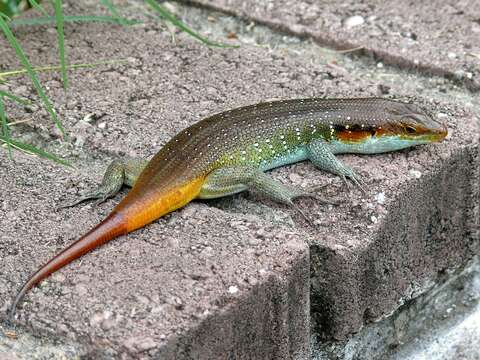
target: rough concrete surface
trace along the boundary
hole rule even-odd
[[[477,250],[478,233],[473,230],[478,221],[478,123],[471,112],[460,105],[412,95],[400,83],[392,85],[391,94],[396,98],[418,102],[448,124],[450,135],[444,143],[378,156],[342,156],[343,161],[357,169],[369,187],[366,196],[355,190],[348,194],[338,179],[314,169],[310,163],[297,164],[272,172],[277,179],[298,186],[329,184],[323,194],[343,201],[338,207],[325,206],[306,199],[299,204],[316,220],[315,228],[308,227],[297,213],[248,193],[216,201],[194,203],[130,235],[117,239],[60,271],[29,294],[17,320],[20,327],[30,333],[78,345],[78,354],[92,357],[157,358],[305,358],[308,351],[310,300],[315,328],[326,337],[342,338],[362,327],[364,323],[390,313],[439,271],[465,263]],[[62,144],[45,111],[35,105],[27,108],[8,106],[14,119],[34,119],[14,129],[14,135],[69,157],[81,171],[73,172],[52,163],[16,153],[14,162],[7,161],[7,152],[0,152],[0,254],[2,261],[0,280],[0,308],[3,316],[12,296],[31,271],[103,218],[118,201],[118,197],[95,208],[89,204],[58,211],[55,206],[98,181],[105,165],[116,156],[151,157],[174,133],[211,113],[268,99],[319,96],[376,96],[376,80],[332,77],[327,66],[281,56],[277,53],[249,46],[238,49],[209,49],[180,34],[172,44],[170,33],[156,23],[126,27],[92,24],[66,24],[68,58],[72,63],[115,58],[129,59],[129,63],[71,72],[69,96],[63,94],[59,73],[44,73],[39,76],[71,136],[72,145]],[[35,65],[57,63],[55,31],[21,28],[16,33]],[[34,98],[34,90],[25,78],[15,78],[5,87],[18,95]],[[13,51],[2,43],[1,69],[19,67]],[[79,14],[71,3],[64,11]]]
[[[369,178],[382,181],[381,187],[376,189],[377,201],[351,203],[350,213],[363,212],[366,219],[358,224],[347,221],[336,218],[329,227],[332,232],[311,246],[312,276],[312,314],[319,332],[341,338],[358,329],[364,321],[375,320],[394,309],[399,299],[410,298],[426,279],[447,268],[460,264],[478,251],[478,238],[471,225],[478,222],[478,145],[448,150],[445,144],[441,146],[422,149],[417,153],[411,152],[394,162],[378,160],[369,171]],[[459,128],[449,130],[454,134],[451,139],[458,144],[460,137],[465,139],[468,134],[458,134]],[[478,144],[478,129],[472,128],[475,140]],[[409,184],[399,182],[404,175]],[[431,163],[434,158],[439,160],[436,166]]]
[[[244,1],[232,0],[180,0],[184,2],[198,4],[226,12],[300,36],[311,36],[321,45],[343,50],[358,48],[385,63],[461,79],[472,90],[480,91],[480,48],[478,41],[480,34],[480,7],[477,0],[420,1],[400,0],[345,1],[275,0],[248,0]]]
[[[352,360],[382,360],[386,359],[397,360],[450,360],[454,359],[471,360],[478,360],[480,356],[480,350],[477,345],[480,334],[480,262],[478,256],[472,259],[463,269],[449,270],[441,273],[429,286],[429,290],[416,298],[407,302],[390,316],[378,322],[367,325],[359,332],[345,341],[326,343],[318,341],[312,333],[312,359],[317,360],[335,359]]]
[[[19,321],[34,333],[67,339],[85,345],[86,353],[92,356],[127,354],[132,357],[175,353],[178,358],[215,358],[227,352],[255,354],[259,358],[275,358],[277,353],[305,353],[308,337],[308,279],[309,269],[308,248],[294,232],[288,229],[272,232],[274,225],[262,225],[261,220],[247,216],[229,216],[204,204],[194,204],[177,215],[133,235],[118,239],[55,275],[30,295],[20,314]],[[12,295],[28,274],[54,253],[104,217],[111,206],[111,202],[97,209],[87,206],[65,211],[55,211],[59,184],[68,182],[68,172],[51,164],[16,156],[16,164],[7,162],[3,152],[2,186],[9,189],[9,195],[2,193],[2,279],[1,283],[2,317]]]

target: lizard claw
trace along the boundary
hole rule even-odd
[[[358,186],[363,193],[363,194],[367,194],[367,191],[366,191],[364,186],[366,185],[364,181],[360,178],[357,176],[349,178],[354,182],[354,184]]]
[[[77,199],[72,202],[64,203],[58,206],[57,205],[57,209],[62,209],[72,207],[77,205],[88,200],[94,199],[98,199],[94,203],[95,206],[99,205],[99,204],[104,202],[109,197],[104,194],[98,191],[92,191],[85,193],[81,194],[80,198]]]
[[[315,228],[314,220],[312,218],[305,214],[305,212],[297,205],[292,202],[290,205],[292,206],[294,210],[298,212],[306,221],[309,226],[313,228]]]
[[[322,190],[328,186],[332,184],[331,183],[329,184],[325,184],[312,186],[307,188],[307,192],[310,193],[315,193],[321,190]]]
[[[347,176],[363,193],[363,194],[367,194],[367,192],[365,189],[366,184],[365,183],[361,178],[360,176],[355,173],[352,169],[348,168],[345,174],[341,176],[343,181],[346,185],[350,193],[351,187],[350,189],[350,184],[347,180]]]
[[[335,201],[327,199],[310,191],[306,192],[305,192],[297,196],[297,198],[302,198],[300,197],[308,198],[312,198],[320,202],[320,203],[333,205],[337,205],[340,203],[337,201]]]
[[[292,200],[296,198],[312,198],[324,204],[336,205],[340,204],[336,201],[330,200],[317,194],[316,192],[323,189],[329,185],[330,184],[325,184],[321,185],[318,185],[310,187],[307,188],[306,191],[300,190],[294,190],[294,195],[292,196]]]
[[[103,195],[99,197],[93,204],[94,206],[98,206],[103,203],[108,199],[108,196],[105,196]]]
[[[64,202],[58,205],[57,205],[56,209],[59,210],[59,209],[63,209],[75,206],[82,202],[86,200],[85,198],[81,198],[81,199],[73,201],[74,202]]]

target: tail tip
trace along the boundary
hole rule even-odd
[[[12,301],[7,311],[7,321],[11,322],[12,324],[15,320],[15,316],[18,305],[22,300],[25,294],[25,288],[22,288]]]
[[[15,317],[18,301],[15,299],[7,310],[7,321],[11,323],[12,323],[15,321]]]

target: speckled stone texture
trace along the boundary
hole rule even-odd
[[[87,345],[88,355],[94,357],[123,355],[127,357],[168,354],[170,358],[218,358],[227,353],[234,355],[251,354],[258,358],[285,358],[292,354],[307,353],[309,320],[309,291],[308,287],[309,265],[308,247],[292,229],[277,230],[275,226],[248,215],[231,216],[205,204],[193,204],[186,209],[139,232],[118,239],[54,275],[29,295],[17,322],[37,334],[66,338]],[[0,281],[2,318],[12,295],[29,272],[102,218],[112,207],[112,201],[99,208],[84,206],[64,211],[55,209],[58,187],[69,178],[68,172],[49,163],[30,159],[17,155],[15,164],[9,162],[2,151],[2,216],[1,227],[2,273]]]
[[[403,0],[338,1],[284,0],[183,0],[182,2],[197,4],[226,12],[301,36],[311,36],[321,45],[343,50],[362,47],[362,51],[385,63],[460,79],[473,91],[480,91],[480,46],[478,40],[480,36],[480,8],[478,0],[417,1]]]
[[[380,191],[387,200],[383,203],[378,195],[374,204],[353,204],[352,211],[364,207],[367,213],[373,211],[375,218],[370,218],[374,224],[353,230],[347,222],[335,223],[334,228],[340,227],[344,230],[334,231],[311,246],[312,278],[312,314],[315,329],[321,334],[343,340],[348,334],[358,331],[363,323],[376,320],[390,312],[398,306],[415,297],[429,280],[434,280],[440,272],[463,265],[464,261],[479,251],[478,234],[479,167],[478,128],[472,127],[473,141],[457,147],[461,141],[471,135],[454,125],[449,130],[454,134],[449,141],[452,146],[423,149],[413,165],[411,154],[404,159],[409,163],[377,164],[374,168],[390,174],[408,174],[410,178],[406,183],[397,182],[395,178],[382,184]],[[434,158],[440,159],[435,166],[425,167],[420,164]],[[332,246],[323,246],[326,240],[331,242]],[[462,128],[466,119],[460,122]]]
[[[271,175],[285,183],[304,187],[328,183],[322,194],[342,202],[337,206],[326,206],[307,198],[298,203],[316,222],[312,228],[295,211],[264,200],[253,194],[243,194],[216,201],[196,202],[140,230],[112,242],[64,268],[30,293],[18,315],[18,325],[33,333],[80,344],[88,357],[208,359],[221,357],[271,359],[305,358],[308,351],[310,303],[315,326],[327,337],[343,338],[370,320],[391,312],[400,300],[410,297],[414,289],[448,267],[460,266],[477,251],[478,233],[472,232],[478,221],[478,123],[470,112],[453,103],[443,103],[405,93],[400,82],[389,91],[395,98],[418,102],[448,124],[450,135],[444,143],[376,156],[341,156],[343,162],[357,169],[369,187],[366,196],[355,189],[349,194],[339,179],[316,170],[309,162],[275,170]],[[68,60],[72,63],[115,58],[129,59],[128,63],[71,72],[69,95],[65,98],[58,73],[41,73],[40,78],[70,134],[72,145],[62,145],[45,111],[35,106],[24,108],[9,104],[11,119],[34,119],[14,128],[14,135],[71,158],[80,171],[73,172],[50,162],[15,153],[15,162],[8,161],[6,151],[0,151],[0,320],[13,295],[28,274],[107,215],[119,198],[112,199],[97,207],[88,204],[57,211],[56,206],[99,181],[107,163],[117,156],[151,157],[172,135],[208,114],[268,99],[320,96],[373,96],[378,85],[372,79],[332,79],[324,67],[248,46],[237,49],[209,49],[180,34],[173,45],[170,34],[156,23],[127,27],[93,24],[66,24]],[[16,34],[36,66],[57,62],[55,31],[21,28]],[[26,78],[15,78],[2,86],[19,95],[34,98],[34,90]],[[19,67],[13,51],[1,41],[1,68]]]

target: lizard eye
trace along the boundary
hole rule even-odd
[[[416,129],[414,127],[408,125],[404,127],[406,128],[405,129],[407,133],[412,134],[416,133]]]

